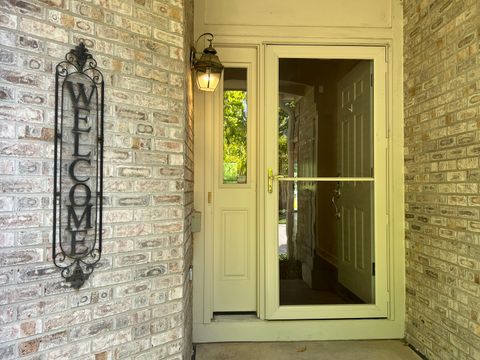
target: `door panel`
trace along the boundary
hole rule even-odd
[[[267,318],[275,319],[381,317],[387,315],[386,240],[386,176],[387,172],[385,131],[385,71],[384,48],[300,46],[275,46],[266,48],[266,159],[268,173],[269,185],[265,195],[267,272],[266,283]],[[378,276],[373,277],[372,262],[376,262]],[[371,72],[379,75],[375,83],[371,82]]]
[[[214,145],[213,160],[213,194],[212,198],[213,216],[213,246],[214,250],[213,273],[213,312],[257,312],[257,277],[256,268],[257,264],[256,193],[256,114],[255,110],[256,92],[254,81],[256,72],[256,53],[255,49],[219,48],[218,52],[222,55],[222,62],[226,68],[221,82],[214,95],[213,138]]]
[[[244,279],[248,279],[248,260],[249,256],[248,251],[248,238],[249,230],[248,217],[249,210],[223,210],[222,229],[223,227],[222,236],[224,240],[220,245],[224,248],[219,251],[224,256],[220,259],[221,263],[222,275],[223,281],[232,278],[235,280]]]

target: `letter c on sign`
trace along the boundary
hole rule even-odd
[[[75,174],[75,167],[78,162],[85,162],[89,165],[91,164],[91,160],[89,158],[88,160],[86,159],[80,158],[75,160],[70,164],[69,169],[69,174],[72,179],[80,183],[83,183],[89,180],[90,178],[91,177],[87,177],[84,179],[79,179]]]

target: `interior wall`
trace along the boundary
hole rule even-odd
[[[480,360],[480,198],[479,194],[480,114],[480,54],[479,45],[480,3],[476,0],[456,0],[428,1],[406,0],[404,6],[405,149],[407,278],[407,340],[431,360],[439,359]]]
[[[318,176],[337,176],[337,107],[336,66],[330,66],[325,69],[319,79],[319,84],[322,88],[317,97],[318,105],[317,104],[319,122],[318,123],[318,144],[317,148],[318,170]],[[316,216],[316,242],[315,253],[323,259],[327,261],[333,266],[337,266],[337,234],[335,210],[332,200],[333,193],[336,187],[336,183],[329,182],[327,183],[317,183]]]
[[[29,1],[1,0],[0,5],[0,352],[1,360],[20,359],[180,359],[189,357],[191,348],[191,284],[188,277],[191,255],[190,215],[193,201],[191,92],[189,76],[189,47],[192,28],[192,1],[122,0],[47,0]],[[102,259],[82,288],[76,291],[63,281],[59,271],[51,262],[54,119],[54,67],[82,40],[98,63],[106,81],[105,108],[104,215],[103,222],[104,239]]]

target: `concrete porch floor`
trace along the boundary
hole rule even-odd
[[[290,360],[294,359],[303,360],[419,360],[421,358],[401,340],[370,340],[368,341],[330,341],[308,342],[276,342],[254,343],[222,343],[196,344],[196,360]]]

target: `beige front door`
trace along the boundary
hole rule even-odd
[[[248,312],[255,313],[257,309],[257,174],[256,159],[256,90],[255,86],[256,70],[256,49],[240,48],[221,48],[217,49],[222,56],[222,61],[225,67],[222,80],[214,95],[213,105],[214,113],[212,117],[213,143],[211,157],[212,190],[208,200],[212,207],[213,221],[213,313],[238,312]]]
[[[374,281],[373,240],[372,194],[373,188],[370,182],[338,182],[335,196],[339,209],[337,222],[338,282],[368,304],[374,301]],[[338,112],[337,131],[339,160],[337,164],[337,175],[344,177],[368,177],[373,176],[373,163],[372,124],[371,120],[373,95],[372,68],[370,61],[361,62],[340,79],[338,86],[337,108]]]

